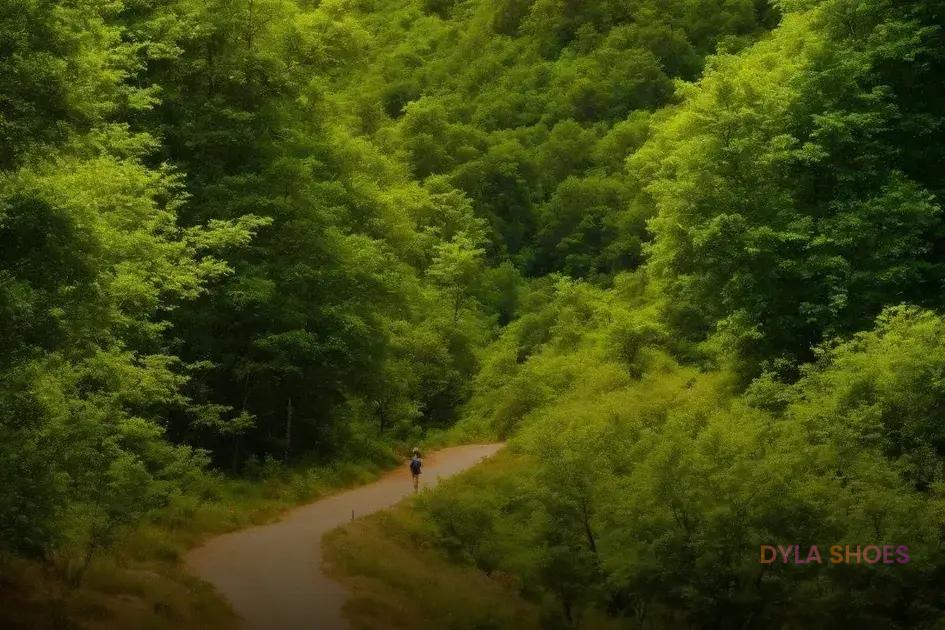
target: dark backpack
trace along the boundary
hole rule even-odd
[[[411,472],[415,475],[420,474],[421,470],[421,460],[418,458],[413,458],[410,463],[410,468]]]

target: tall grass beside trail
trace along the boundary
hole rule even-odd
[[[272,458],[249,465],[244,478],[236,479],[213,473],[204,474],[198,487],[188,488],[188,493],[174,496],[168,504],[122,534],[111,547],[93,554],[85,567],[85,550],[64,549],[47,559],[0,558],[0,627],[27,630],[67,630],[73,628],[199,629],[236,628],[239,620],[211,586],[188,574],[181,563],[186,552],[210,536],[272,521],[288,509],[345,488],[369,482],[402,461],[403,444],[395,448],[378,443],[357,458],[328,464],[286,467]]]
[[[324,537],[323,546],[328,570],[348,586],[353,595],[346,605],[345,614],[355,629],[387,628],[397,630],[420,626],[458,630],[501,628],[541,629],[539,608],[518,595],[518,579],[508,573],[487,575],[472,565],[453,562],[448,553],[434,542],[436,534],[422,510],[417,511],[415,501],[408,501],[335,530]]]
[[[505,449],[484,463],[390,509],[356,521],[328,533],[322,543],[327,570],[348,586],[352,595],[344,611],[354,630],[385,628],[397,630],[419,626],[457,630],[513,629],[524,630],[553,627],[557,602],[537,596],[519,574],[497,568],[497,563],[484,560],[499,549],[487,549],[475,531],[480,528],[492,529],[493,523],[481,520],[491,496],[500,501],[509,494],[531,465],[527,456]],[[580,620],[581,630],[602,630],[616,628],[613,622],[593,613]],[[514,555],[517,540],[524,532],[506,531],[499,534],[506,542],[501,553]],[[506,567],[521,566],[524,560],[507,557],[501,561]],[[534,551],[522,545],[520,552],[527,555]]]

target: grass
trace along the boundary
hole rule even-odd
[[[369,482],[401,460],[389,450],[362,463],[343,463],[289,470],[273,465],[261,471],[257,480],[242,480],[208,475],[205,488],[195,489],[193,494],[176,497],[148,520],[125,532],[111,548],[95,556],[78,587],[68,586],[53,562],[0,557],[0,628],[31,630],[106,629],[176,630],[237,628],[238,620],[225,601],[209,585],[187,574],[181,562],[187,551],[211,536],[274,520],[288,509],[342,489]]]
[[[527,508],[515,518],[504,518],[490,526],[475,517],[477,510],[495,511],[503,501],[493,502],[493,498],[527,492],[527,476],[532,464],[527,457],[508,448],[489,459],[489,463],[474,467],[390,509],[350,523],[329,533],[323,540],[323,553],[329,572],[348,587],[352,595],[344,610],[355,630],[389,629],[394,630],[423,627],[451,630],[515,630],[574,627],[584,630],[614,630],[622,625],[599,611],[587,610],[572,627],[561,619],[559,601],[524,575],[534,572],[536,548],[529,541]],[[476,527],[494,527],[492,533],[479,538]],[[450,531],[442,530],[444,517],[451,523]]]
[[[353,595],[345,607],[345,612],[356,630],[382,628],[406,630],[418,626],[456,630],[481,630],[495,628],[540,628],[538,607],[518,597],[516,578],[501,574],[488,576],[471,566],[454,564],[440,551],[430,544],[421,532],[425,527],[409,502],[357,521],[330,533],[324,539],[323,548],[330,572],[349,587]]]
[[[418,506],[415,498],[390,509],[356,521],[328,534],[322,543],[329,572],[349,587],[353,595],[344,610],[356,630],[377,628],[406,629],[420,626],[450,630],[477,630],[511,628],[526,630],[541,627],[539,607],[519,596],[519,580],[511,575],[497,572],[487,575],[472,565],[452,562],[446,551],[436,545],[436,530]],[[450,480],[449,485],[464,483],[464,477],[481,474],[485,466]],[[498,467],[507,459],[500,454]]]

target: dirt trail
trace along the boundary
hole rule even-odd
[[[325,533],[351,520],[353,511],[355,518],[389,507],[414,492],[406,462],[401,468],[368,485],[327,497],[291,511],[280,521],[216,537],[187,555],[186,564],[190,572],[213,584],[230,603],[243,620],[245,628],[256,630],[338,630],[349,628],[341,612],[348,595],[345,589],[322,573],[321,538]],[[457,446],[439,451],[425,458],[421,486],[429,488],[439,480],[471,467],[500,449],[502,444]]]

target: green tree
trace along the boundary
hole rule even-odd
[[[700,83],[687,89],[687,104],[660,124],[649,144],[631,159],[631,167],[651,181],[645,185],[655,210],[651,270],[663,282],[680,322],[686,309],[699,315],[680,331],[697,338],[707,330],[717,330],[745,360],[749,371],[766,359],[783,356],[791,360],[809,360],[811,348],[825,338],[865,327],[884,305],[904,301],[937,305],[937,293],[928,289],[941,281],[942,268],[937,244],[941,237],[942,215],[936,196],[943,184],[926,166],[937,160],[937,105],[942,97],[936,77],[941,60],[940,29],[928,8],[877,1],[815,3],[812,8],[789,12],[773,36],[738,56],[720,56]],[[918,127],[929,141],[913,142]]]

